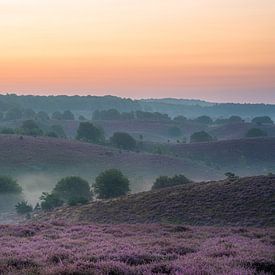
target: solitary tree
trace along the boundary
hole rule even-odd
[[[69,176],[71,177],[66,177],[60,180],[56,185],[53,190],[53,194],[56,194],[59,198],[65,202],[76,201],[87,201],[91,199],[92,197],[92,193],[90,189],[89,183],[85,180],[79,177],[75,176]]]
[[[183,175],[181,173],[180,175],[176,175],[172,177],[165,176],[161,176],[156,179],[152,187],[152,190],[158,189],[175,186],[184,184],[191,183],[192,181]]]
[[[268,116],[258,116],[260,117],[255,117],[252,121],[252,122],[260,125],[261,124],[272,124],[274,123],[270,117]]]
[[[98,198],[102,199],[106,199],[113,198],[125,195],[130,191],[129,186],[129,182],[128,178],[124,176],[120,170],[114,169],[110,169],[103,172],[97,177],[93,186],[95,194],[97,194]]]
[[[102,130],[93,124],[89,122],[81,122],[77,131],[77,137],[75,137],[79,140],[81,140],[94,143],[100,143],[104,141],[104,135]]]
[[[113,134],[113,135],[110,139],[111,143],[115,146],[122,149],[129,150],[133,150],[136,146],[136,142],[134,138],[130,135],[127,133],[121,132],[117,132]]]

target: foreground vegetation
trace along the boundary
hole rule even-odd
[[[273,229],[237,228],[192,227],[167,225],[69,225],[60,221],[52,221],[46,224],[42,223],[16,226],[0,226],[0,274],[112,274],[126,274],[130,275],[147,274],[260,274],[271,274],[274,269],[273,253],[274,248]]]

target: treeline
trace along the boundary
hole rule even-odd
[[[119,110],[120,112],[143,111],[165,113],[173,117],[179,115],[187,116],[188,118],[200,116],[205,114],[211,117],[217,118],[220,117],[228,117],[233,114],[243,117],[252,117],[264,115],[275,118],[275,105],[261,104],[243,104],[225,103],[219,104],[203,102],[195,100],[190,102],[179,99],[161,100],[156,99],[144,100],[134,100],[127,98],[123,98],[112,96],[30,96],[18,96],[14,94],[9,94],[5,95],[0,95],[0,111],[4,111],[8,109],[17,107],[29,109],[33,109],[36,111],[45,111],[48,113],[52,113],[57,110],[61,111],[70,110],[73,112],[81,111],[86,112],[92,112],[96,110],[105,110],[113,108]]]

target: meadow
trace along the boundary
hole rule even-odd
[[[196,227],[177,225],[153,224],[149,225],[139,224],[134,225],[124,224],[117,225],[91,224],[68,225],[64,222],[53,220],[47,223],[20,225],[10,225],[0,226],[0,274],[134,274],[246,274],[274,274],[274,230],[270,228],[261,229],[257,228],[231,227]]]

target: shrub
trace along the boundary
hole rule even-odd
[[[15,206],[16,210],[17,213],[22,215],[31,213],[33,210],[33,209],[32,205],[28,204],[28,202],[27,201],[23,201],[21,202],[20,202]]]
[[[177,123],[185,123],[187,120],[187,118],[183,116],[179,115],[181,116],[176,116],[173,120]]]
[[[13,193],[18,194],[22,192],[22,189],[15,180],[10,177],[4,176],[0,176],[0,194],[3,193]]]
[[[44,121],[49,120],[49,117],[47,113],[42,111],[38,112],[36,115],[36,119]]]
[[[252,123],[261,124],[272,124],[274,123],[270,117],[266,116],[261,116],[253,118]]]
[[[54,134],[58,136],[56,137],[65,138],[66,138],[66,134],[62,126],[60,125],[52,125],[50,129],[50,132],[56,133]]]
[[[245,137],[251,138],[256,137],[262,137],[267,136],[267,133],[264,131],[260,129],[256,128],[252,128],[250,129],[246,132]]]
[[[81,140],[94,143],[100,143],[104,141],[104,136],[103,131],[99,128],[93,125],[92,123],[88,122],[81,122],[77,131],[77,137],[75,137],[79,140]]]
[[[130,191],[129,186],[129,182],[128,178],[124,176],[120,170],[114,169],[110,169],[103,172],[97,177],[95,182],[93,185],[94,191],[98,196],[98,198],[105,199],[113,198],[125,195]]]
[[[71,111],[67,110],[65,111],[64,112],[62,116],[63,120],[74,120],[74,118],[75,120],[74,115]]]
[[[130,150],[131,150],[135,149],[136,145],[136,141],[135,140],[132,136],[127,133],[121,132],[117,132],[113,134],[113,135],[110,139],[111,143],[115,146],[121,149]]]
[[[52,114],[52,119],[57,120],[62,120],[63,116],[61,112],[57,111]]]
[[[191,183],[192,181],[183,175],[176,175],[172,177],[165,176],[161,176],[156,179],[152,187],[152,190],[158,189],[175,186],[185,184]]]
[[[225,173],[226,178],[227,176],[227,180],[233,181],[239,179],[239,177],[235,175],[235,174],[231,172],[227,172],[228,173]]]
[[[195,119],[194,121],[202,124],[212,124],[213,122],[213,121],[209,116],[203,115],[205,116],[200,116]]]
[[[57,194],[51,194],[43,192],[41,198],[40,196],[41,204],[41,209],[44,210],[51,210],[57,207],[59,207],[63,205],[63,202]]]
[[[191,143],[198,142],[208,142],[213,140],[212,136],[211,136],[207,133],[204,131],[199,131],[201,132],[196,132],[191,135],[190,140]]]
[[[80,204],[86,204],[90,201],[86,198],[82,197],[72,197],[68,200],[67,204],[68,202],[68,205],[73,206]]]
[[[66,177],[60,180],[56,185],[53,190],[53,194],[57,195],[59,198],[65,202],[74,201],[87,201],[92,198],[92,193],[90,189],[89,183],[85,180],[79,177],[75,176],[69,176],[71,177]]]
[[[43,135],[43,132],[36,123],[35,121],[31,120],[27,120],[25,121],[24,121],[20,129],[19,128],[19,133],[25,135],[35,136],[39,136]]]
[[[1,132],[3,134],[15,134],[15,133],[14,129],[6,127],[2,129]]]

